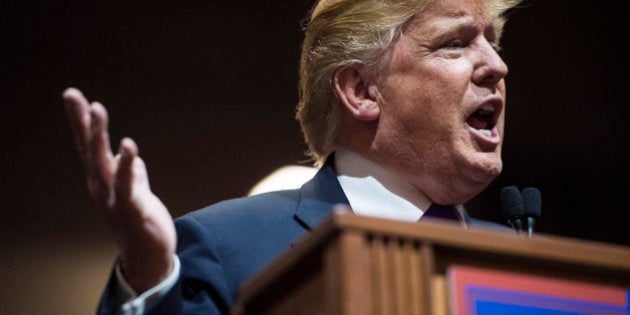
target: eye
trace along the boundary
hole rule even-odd
[[[469,43],[469,42],[465,41],[460,38],[450,40],[446,41],[439,45],[439,49],[436,50],[442,56],[449,59],[454,58],[458,58],[462,56],[465,50]]]
[[[463,41],[458,39],[457,40],[453,40],[448,42],[444,45],[444,48],[451,49],[462,48],[465,46]]]

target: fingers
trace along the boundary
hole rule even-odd
[[[119,201],[123,201],[127,202],[130,200],[134,182],[138,176],[138,172],[137,168],[140,168],[140,172],[144,172],[144,166],[141,160],[138,156],[138,148],[134,141],[128,138],[121,139],[121,142],[119,148],[119,162],[116,174],[115,191]],[[140,162],[142,165],[137,166]]]
[[[91,108],[90,140],[89,143],[89,158],[88,173],[94,175],[102,187],[111,187],[113,183],[113,179],[115,167],[109,139],[108,129],[108,117],[107,112],[101,103],[93,102]]]
[[[83,163],[88,163],[85,160],[88,155],[86,151],[88,151],[90,139],[90,127],[91,121],[90,106],[86,99],[80,91],[74,88],[68,88],[63,93],[63,98],[65,102],[65,106],[73,136],[78,150]]]
[[[108,115],[106,110],[103,105],[97,102],[89,104],[87,100],[79,90],[75,88],[69,88],[64,91],[63,95],[70,124],[75,141],[82,161],[88,165],[93,162],[102,163],[105,159],[110,160],[113,155],[110,148],[108,129]]]
[[[78,89],[73,88],[69,88],[62,92],[74,139],[86,172],[88,187],[91,195],[99,207],[104,208],[111,208],[114,202],[113,185],[116,166],[116,162],[111,151],[108,129],[108,115],[104,106],[96,102],[89,104],[88,101]]]

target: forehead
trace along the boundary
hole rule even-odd
[[[488,9],[494,1],[490,0],[426,0],[423,5],[421,11],[428,14],[438,14],[446,16],[456,16],[464,13],[482,15],[488,13]]]
[[[445,29],[453,28],[465,24],[471,24],[490,25],[494,22],[490,14],[484,0],[429,0],[421,9],[408,26],[412,28],[420,25],[431,28],[431,26],[438,28],[438,29],[428,31],[439,31],[439,29]]]

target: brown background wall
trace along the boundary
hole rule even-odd
[[[37,6],[0,4],[0,88],[2,139],[1,195],[3,219],[0,225],[0,284],[0,314],[92,314],[116,253],[104,223],[87,198],[83,175],[66,122],[60,96],[64,88],[75,85],[110,108],[112,139],[130,136],[137,140],[150,172],[152,187],[176,216],[223,199],[243,195],[258,179],[278,167],[304,160],[298,124],[293,120],[301,29],[300,23],[312,1],[234,1],[157,1],[147,5],[110,2],[56,1]],[[511,17],[503,43],[505,60],[509,63],[507,131],[504,157],[505,171],[494,184],[469,205],[471,212],[478,217],[502,222],[497,192],[505,185],[538,186],[543,192],[543,218],[538,231],[562,236],[630,245],[629,220],[625,198],[629,162],[627,75],[627,0],[590,1],[538,0]]]

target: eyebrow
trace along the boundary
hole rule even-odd
[[[442,17],[437,21],[441,22],[429,25],[430,33],[434,34],[434,38],[440,38],[459,31],[474,28],[476,28],[478,21],[472,16],[467,14],[463,11],[456,10],[458,11],[446,11],[445,14],[446,18]],[[484,33],[494,34],[494,24],[492,20],[491,22],[484,26]]]
[[[448,19],[441,19],[442,23],[430,26],[432,27],[432,32],[439,34],[443,34],[451,32],[455,30],[468,27],[474,25],[475,21],[473,17],[468,15],[464,16],[455,16],[451,17],[450,15]],[[444,20],[447,23],[443,23]]]

